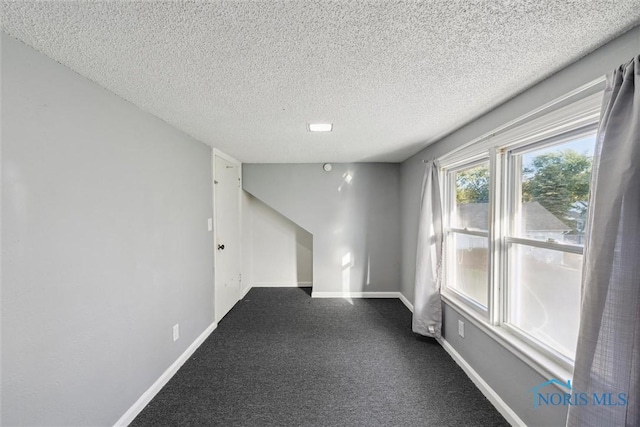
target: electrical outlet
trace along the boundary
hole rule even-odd
[[[458,333],[460,337],[464,338],[464,323],[462,320],[458,320]]]
[[[179,324],[177,324],[173,326],[173,340],[174,342],[178,340],[179,338]]]
[[[213,220],[212,218],[208,218],[208,231],[212,231],[213,229]]]

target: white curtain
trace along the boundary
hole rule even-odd
[[[640,55],[608,74],[598,135],[591,188],[588,230],[583,275],[582,306],[573,383],[574,392],[586,392],[590,398],[594,394],[613,393],[611,405],[596,404],[569,406],[567,426],[640,426],[640,161]]]
[[[419,217],[415,285],[413,322],[412,327],[413,331],[421,335],[439,338],[441,334],[442,313],[440,293],[442,266],[443,227],[438,168],[436,162],[428,162],[426,166],[423,182],[421,203]]]

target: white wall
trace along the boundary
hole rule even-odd
[[[243,188],[257,198],[313,235],[313,292],[371,292],[399,290],[400,241],[399,164],[359,163],[355,164],[334,164],[331,173],[324,172],[321,164],[253,164],[243,165]]]
[[[112,425],[213,321],[213,249],[211,233],[207,231],[207,220],[212,214],[211,149],[3,33],[2,38],[2,297],[2,425]],[[180,323],[180,340],[172,342],[172,326]]]
[[[241,285],[242,295],[244,295],[250,290],[253,279],[252,278],[252,243],[251,220],[251,205],[253,197],[249,194],[243,191],[241,193],[241,210],[242,214],[241,223],[241,241]]]
[[[249,237],[250,277],[252,286],[312,286],[312,235],[254,197],[248,195],[247,202],[245,209],[250,217],[246,226]]]
[[[594,80],[635,56],[640,50],[640,26],[630,31],[538,84],[509,101],[430,146],[403,162],[401,167],[402,233],[402,292],[412,302],[414,297],[415,255],[420,193],[424,168],[423,159],[437,158],[450,151],[575,89]],[[525,391],[549,378],[543,378],[481,331],[473,326],[466,330],[464,340],[457,337],[457,319],[466,317],[445,304],[444,315],[443,335],[452,345],[521,418],[526,423],[532,425],[564,425],[566,408],[561,407],[532,410],[530,395]]]

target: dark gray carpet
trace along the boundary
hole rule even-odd
[[[435,340],[418,337],[411,332],[411,314],[398,299],[356,299],[351,302],[341,299],[312,299],[304,290],[295,288],[254,288],[220,323],[218,327],[172,379],[133,422],[132,426],[410,426],[502,426],[508,424]]]

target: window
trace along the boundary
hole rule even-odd
[[[448,202],[450,217],[449,226],[446,230],[447,265],[445,274],[449,288],[459,294],[470,306],[475,307],[481,311],[486,311],[488,303],[488,258],[489,244],[488,240],[489,216],[489,161],[485,159],[471,164],[465,164],[461,168],[448,171],[447,179],[452,190],[451,196]]]
[[[507,276],[507,314],[505,322],[526,338],[544,344],[568,359],[573,359],[578,334],[583,245],[593,154],[595,146],[595,133],[587,131],[586,135],[581,135],[556,142],[552,141],[541,146],[534,144],[507,152],[507,161],[512,173],[509,189],[511,227],[506,234]]]
[[[567,370],[572,369],[578,332],[584,237],[587,224],[588,197],[594,153],[600,96],[594,95],[521,126],[482,140],[448,159],[441,160],[444,204],[445,238],[443,296],[457,308],[466,312],[491,334],[517,343],[518,348],[527,348],[520,353],[541,355],[532,365],[543,359]]]

